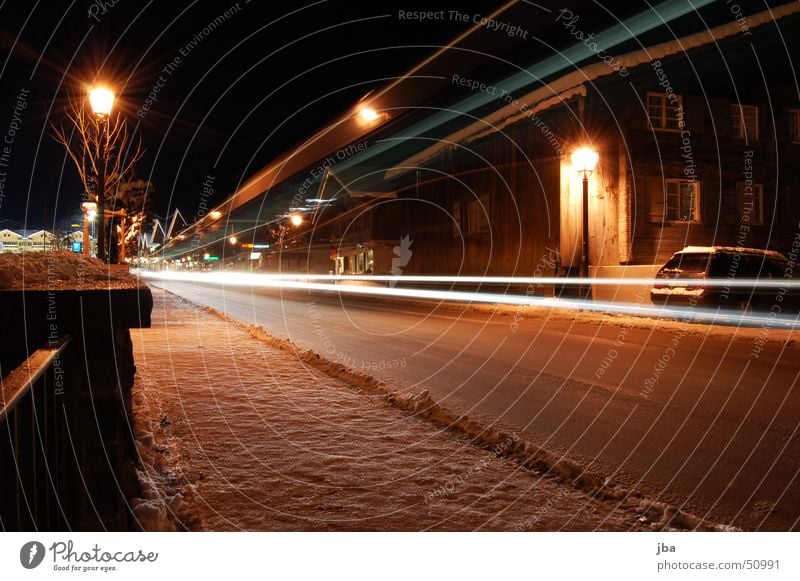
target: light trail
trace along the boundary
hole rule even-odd
[[[277,281],[327,281],[340,282],[349,281],[372,282],[410,282],[466,284],[501,284],[583,286],[587,285],[604,286],[645,286],[662,285],[670,287],[737,288],[743,287],[750,288],[800,289],[800,279],[747,279],[729,280],[725,279],[635,278],[540,277],[470,276],[406,275],[336,275],[284,273],[202,272],[168,271],[140,271],[141,276],[151,276],[156,275],[162,277],[194,275],[216,279],[222,277],[229,281],[238,280],[253,281],[255,285],[260,281],[272,280]]]
[[[266,274],[215,272],[142,271],[136,274],[146,279],[207,284],[232,287],[301,290],[379,297],[430,300],[449,302],[483,303],[563,309],[633,316],[688,320],[707,323],[754,327],[788,329],[800,328],[798,317],[780,315],[780,307],[765,314],[739,312],[705,308],[684,308],[645,306],[634,303],[599,301],[558,297],[547,297],[474,291],[466,291],[339,284],[334,282],[389,280],[412,282],[429,281],[458,283],[472,280],[529,281],[545,284],[564,283],[568,281],[572,284],[604,282],[612,279],[586,279],[491,277],[446,277],[400,276],[368,277],[328,275]],[[653,279],[618,279],[628,284],[633,280],[652,284]],[[314,280],[323,280],[329,282],[310,282]]]

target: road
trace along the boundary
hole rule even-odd
[[[281,296],[277,292],[159,280],[156,284],[202,305],[212,306],[239,320],[264,326],[269,332],[410,392],[427,391],[446,406],[517,431],[552,452],[563,454],[602,475],[703,518],[749,530],[800,530],[800,349],[788,331],[724,328],[707,325],[576,314],[551,316],[522,310],[497,313],[410,303],[370,301],[333,295]]]

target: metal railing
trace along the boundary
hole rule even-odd
[[[69,355],[70,337],[64,336],[31,353],[28,358],[0,380],[0,530],[11,531],[36,530],[63,530],[68,528],[66,515],[70,512],[63,504],[70,497],[67,490],[70,486],[66,459],[70,449],[64,406],[64,373],[61,360]]]

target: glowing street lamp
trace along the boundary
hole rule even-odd
[[[209,213],[210,217],[214,220],[218,220],[222,216],[222,212],[218,211],[219,210],[215,210]]]
[[[115,99],[114,93],[109,89],[105,87],[93,87],[89,93],[89,99],[94,114],[99,117],[107,117],[110,115]]]
[[[104,142],[107,138],[107,120],[111,112],[115,99],[114,93],[106,87],[94,87],[89,92],[89,99],[91,107],[97,121],[98,139],[99,145],[98,154],[101,158],[97,160],[98,173],[97,180],[97,213],[101,216],[97,235],[97,257],[106,262],[105,237],[105,213],[104,202],[106,177],[106,146]]]
[[[230,236],[228,240],[231,245],[236,245],[238,241],[238,238],[235,236]]]
[[[380,116],[373,108],[369,107],[364,107],[359,110],[359,116],[362,121],[366,123],[371,123],[378,120]]]
[[[363,128],[369,128],[388,118],[387,113],[379,111],[373,107],[363,104],[358,106],[355,115],[355,119],[359,126]]]
[[[589,257],[589,187],[588,178],[593,173],[599,158],[598,152],[590,147],[581,147],[573,152],[571,158],[572,164],[576,171],[582,176],[583,196],[583,214],[582,218],[583,232],[583,245],[582,276],[588,279],[590,262]]]
[[[303,222],[303,217],[299,214],[292,214],[290,218],[290,221],[292,225],[296,227],[300,226]]]

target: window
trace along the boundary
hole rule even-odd
[[[464,202],[457,202],[453,204],[453,211],[452,232],[453,236],[457,237],[461,235],[474,235],[489,232],[489,195],[485,194],[476,199],[471,199]]]
[[[651,128],[656,129],[660,129],[677,130],[682,128],[683,122],[683,115],[682,100],[681,96],[673,94],[647,93],[647,103],[648,115]]]
[[[700,222],[700,209],[699,182],[695,181],[677,180],[666,180],[666,220],[671,221]]]
[[[739,182],[737,185],[737,206],[740,223],[754,225],[764,225],[764,219],[763,185],[744,182]]]
[[[796,143],[800,143],[800,110],[796,109],[790,109],[790,133],[791,141]]]
[[[733,136],[738,138],[752,140],[759,138],[758,115],[758,107],[755,106],[731,104],[731,115]]]
[[[365,254],[366,257],[365,272],[372,273],[374,272],[374,251],[370,248]]]
[[[706,253],[685,253],[681,252],[672,257],[660,270],[658,274],[658,278],[671,278],[664,275],[671,275],[676,278],[699,278],[704,276],[708,266],[710,254]]]
[[[467,221],[465,230],[467,234],[475,234],[484,233],[489,231],[489,196],[485,194],[476,199],[472,199],[467,202]]]
[[[452,221],[452,233],[454,237],[459,237],[461,234],[461,202],[457,202],[453,204]]]

